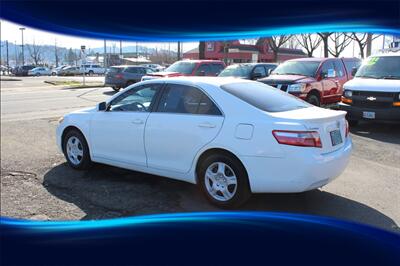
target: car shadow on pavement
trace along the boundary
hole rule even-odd
[[[380,141],[395,144],[400,144],[400,123],[390,122],[372,122],[360,121],[358,125],[350,128],[351,133],[359,136],[369,138]]]
[[[101,92],[105,95],[111,96],[117,93],[117,91],[115,91],[112,89],[109,91],[107,91]]]
[[[49,193],[62,200],[74,204],[87,215],[81,218],[84,220],[114,218],[119,217],[163,213],[205,211],[222,211],[208,203],[195,185],[161,177],[122,169],[99,164],[95,164],[89,171],[77,171],[70,168],[65,162],[49,170],[44,177],[43,184]],[[364,223],[394,231],[399,232],[399,228],[391,218],[376,210],[366,205],[325,191],[316,190],[308,192],[293,194],[256,194],[242,207],[237,210],[289,212],[327,216]],[[69,207],[60,207],[60,212],[66,212],[71,211]]]

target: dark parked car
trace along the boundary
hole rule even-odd
[[[13,74],[16,76],[28,76],[28,72],[36,67],[37,66],[30,65],[27,65],[23,66],[19,66],[15,68]]]
[[[145,75],[150,74],[154,72],[151,68],[147,67],[139,66],[115,66],[108,68],[110,69],[106,72],[105,81],[105,86],[111,86],[115,91],[119,91],[119,90],[137,82],[141,81],[141,78]]]
[[[221,77],[235,77],[252,80],[255,80],[269,76],[269,73],[277,67],[277,64],[263,63],[242,63],[238,64],[234,64],[229,66],[222,71],[218,76]]]

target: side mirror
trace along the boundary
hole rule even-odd
[[[102,103],[98,103],[97,106],[97,110],[100,111],[106,111],[107,107],[106,102],[100,102]]]
[[[251,79],[254,80],[262,78],[262,74],[260,73],[254,72],[256,73],[254,73],[251,75]]]
[[[351,75],[354,76],[355,76],[355,75],[357,72],[358,68],[354,67],[353,67],[351,71]]]

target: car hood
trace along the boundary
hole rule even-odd
[[[386,79],[381,79],[361,78],[355,78],[345,83],[344,88],[349,90],[364,91],[375,91],[396,92],[400,92],[400,80]]]
[[[178,72],[156,72],[158,73],[153,73],[147,74],[147,76],[151,76],[164,77],[172,77],[183,76],[183,74]]]
[[[276,83],[283,82],[287,83],[304,82],[314,82],[315,80],[314,78],[300,75],[273,75],[273,74],[268,77],[260,80],[258,80],[267,83]]]
[[[71,114],[86,113],[92,113],[97,111],[97,107],[87,107],[89,108],[85,108],[81,109],[71,112]]]

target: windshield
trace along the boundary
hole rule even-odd
[[[190,62],[178,61],[180,62],[176,62],[169,67],[164,71],[169,72],[178,72],[184,74],[190,74],[192,73],[196,63]]]
[[[355,77],[364,78],[388,79],[400,79],[400,56],[376,56],[368,58],[361,66],[357,72]]]
[[[278,66],[272,73],[272,74],[281,75],[299,75],[313,77],[315,76],[317,70],[320,63],[319,61],[288,61]]]
[[[222,71],[218,76],[223,77],[248,77],[251,71],[252,67],[252,65],[248,65],[238,64],[237,65],[233,65],[229,66]]]
[[[264,84],[259,82],[242,82],[236,83],[228,84],[221,86],[222,89],[244,101],[253,106],[264,111],[271,112],[280,112],[294,110],[298,109],[311,107],[311,105],[300,99],[292,95],[270,86]]]

